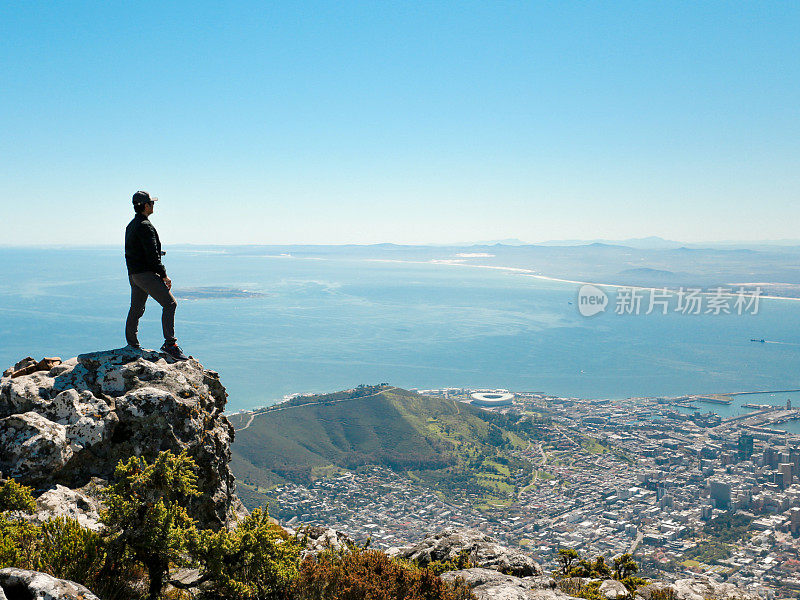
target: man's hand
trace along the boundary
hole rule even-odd
[[[164,275],[163,280],[168,290],[171,290],[172,283],[170,278]]]

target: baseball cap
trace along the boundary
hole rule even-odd
[[[149,202],[154,202],[158,201],[158,197],[152,197],[148,192],[139,190],[133,196],[132,200],[133,204],[143,204]]]

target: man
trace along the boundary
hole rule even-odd
[[[125,334],[129,346],[136,349],[141,349],[138,339],[138,323],[145,310],[145,304],[148,296],[152,296],[162,307],[162,327],[165,341],[160,350],[178,360],[184,360],[188,358],[178,346],[174,333],[174,317],[177,303],[170,291],[172,284],[161,261],[162,252],[159,236],[148,218],[154,211],[154,205],[158,198],[152,197],[145,191],[137,191],[133,196],[133,206],[136,213],[133,219],[127,226],[125,236],[125,256],[131,291],[131,306],[127,317]]]

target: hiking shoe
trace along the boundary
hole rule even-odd
[[[189,357],[185,355],[179,346],[175,343],[169,343],[165,342],[162,346],[160,350],[173,358],[177,360],[187,360]]]

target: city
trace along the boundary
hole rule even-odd
[[[542,440],[516,453],[530,464],[530,472],[511,473],[518,490],[515,501],[477,510],[474,497],[446,498],[409,477],[382,467],[367,467],[317,481],[309,486],[283,485],[271,491],[280,507],[291,507],[291,517],[282,520],[287,526],[326,525],[379,547],[399,546],[419,539],[426,533],[449,526],[478,528],[507,543],[522,546],[552,571],[559,548],[574,548],[583,556],[612,556],[632,551],[644,574],[668,580],[699,572],[732,583],[764,598],[795,597],[800,588],[800,538],[800,437],[767,426],[798,417],[789,401],[785,406],[746,405],[754,411],[728,419],[695,410],[697,402],[725,403],[721,397],[635,398],[618,401],[562,398],[533,393],[510,393],[506,390],[447,389],[421,392],[482,406],[486,410],[538,417]]]

